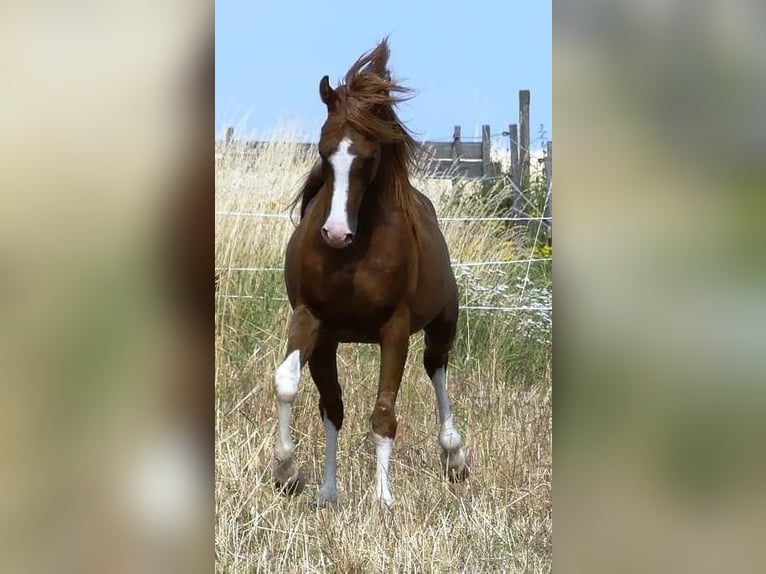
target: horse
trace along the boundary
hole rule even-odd
[[[458,315],[458,292],[446,242],[440,230],[433,203],[410,184],[409,175],[417,147],[409,129],[398,119],[393,107],[408,97],[409,90],[395,81],[387,67],[390,53],[386,38],[352,65],[341,84],[333,89],[326,74],[319,82],[319,94],[328,111],[318,144],[319,157],[293,201],[293,210],[300,204],[300,218],[285,249],[284,278],[292,313],[289,323],[286,353],[274,376],[279,428],[274,448],[273,479],[277,491],[290,495],[301,492],[306,482],[295,461],[291,427],[292,405],[298,392],[300,373],[306,362],[319,394],[319,410],[326,436],[324,477],[316,504],[321,507],[337,502],[337,445],[344,418],[342,392],[338,377],[336,353],[339,343],[378,343],[381,352],[378,392],[370,420],[376,452],[375,493],[381,504],[389,507],[394,503],[387,474],[397,429],[395,405],[407,357],[410,335],[425,330],[424,368],[434,387],[439,416],[442,470],[451,482],[461,482],[469,476],[469,463],[460,433],[455,426],[446,387],[448,356],[456,334]]]

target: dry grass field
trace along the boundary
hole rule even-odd
[[[285,334],[289,313],[281,272],[268,270],[281,267],[284,247],[293,226],[288,219],[221,214],[225,212],[287,213],[286,206],[311,161],[292,146],[275,144],[250,157],[235,146],[217,155],[216,180],[216,265],[220,268],[216,312],[216,563],[218,572],[549,572],[551,567],[551,376],[550,312],[545,310],[504,311],[462,310],[459,333],[450,361],[449,388],[457,423],[472,454],[472,475],[465,484],[451,485],[440,476],[437,409],[433,391],[422,366],[422,334],[414,336],[397,406],[399,425],[390,473],[395,505],[390,511],[379,508],[374,495],[374,448],[368,434],[377,381],[379,349],[368,345],[341,345],[338,365],[346,412],[339,445],[339,501],[335,507],[316,510],[316,497],[323,469],[324,431],[318,412],[316,390],[305,368],[292,422],[297,459],[308,481],[305,491],[295,498],[283,498],[272,489],[270,466],[277,422],[272,377],[285,352]],[[550,306],[550,263],[456,267],[463,305],[536,308]],[[469,262],[527,259],[539,255],[525,235],[492,222],[446,222],[442,224],[454,261]],[[418,178],[415,184],[432,198],[441,216],[477,215],[477,191],[468,186],[456,197],[449,182]]]

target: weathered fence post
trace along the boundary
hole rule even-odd
[[[547,189],[547,193],[546,204],[544,212],[544,217],[551,218],[552,214],[552,141],[548,140],[546,145],[545,164],[545,169]],[[552,246],[552,219],[546,219],[546,228],[547,242],[548,246]]]
[[[522,199],[519,193],[520,185],[519,155],[518,142],[518,127],[516,123],[509,125],[510,151],[510,162],[511,180],[513,184],[512,195],[512,214],[519,214],[522,210]]]
[[[461,153],[460,147],[461,131],[461,126],[456,125],[453,130],[452,153],[452,170],[456,170],[459,160]],[[458,178],[452,177],[452,183],[453,193],[455,190],[455,188],[458,182]]]
[[[529,188],[530,169],[530,154],[529,150],[530,142],[530,127],[529,122],[530,100],[530,90],[519,90],[519,118],[520,130],[519,153],[519,160],[521,173],[520,176],[520,188],[525,191]]]
[[[228,126],[226,129],[225,135],[224,142],[226,146],[229,146],[233,138],[234,129],[232,126]]]
[[[487,178],[493,175],[491,167],[491,158],[490,149],[491,151],[490,129],[490,125],[482,125],[482,177]]]
[[[482,193],[486,200],[488,205],[495,205],[496,198],[493,197],[495,189],[495,182],[493,178],[494,174],[494,167],[491,161],[491,131],[490,126],[485,124],[482,128],[481,157],[482,161],[481,180]]]

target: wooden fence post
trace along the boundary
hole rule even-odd
[[[232,126],[228,126],[226,129],[224,142],[226,146],[229,146],[233,138],[233,135],[234,129]]]
[[[482,177],[487,178],[493,176],[492,170],[490,149],[491,151],[490,129],[490,125],[482,125]]]
[[[456,170],[461,153],[460,150],[461,126],[456,125],[453,130],[452,153],[452,158],[453,164],[451,169]],[[452,187],[454,193],[458,181],[454,176],[452,179]]]
[[[509,127],[511,171],[511,182],[516,185],[512,190],[512,214],[519,214],[522,210],[522,199],[518,191],[520,187],[519,149],[518,146],[518,128],[517,124],[511,124]]]
[[[546,206],[544,212],[544,216],[547,218],[552,218],[552,141],[548,140],[546,145],[545,166],[547,189],[547,193]],[[552,219],[546,220],[546,228],[547,242],[548,246],[552,246]]]
[[[519,153],[519,160],[521,173],[520,176],[520,188],[525,191],[529,188],[530,167],[530,154],[529,150],[530,142],[529,122],[530,100],[530,90],[519,90],[519,116],[520,130]]]

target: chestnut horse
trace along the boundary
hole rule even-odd
[[[454,424],[446,388],[447,359],[456,331],[458,315],[458,293],[448,251],[431,202],[410,184],[408,174],[417,145],[392,108],[408,90],[394,82],[387,68],[389,50],[386,39],[354,63],[340,86],[331,89],[327,75],[320,80],[319,93],[328,111],[318,146],[320,159],[309,174],[292,207],[300,203],[300,221],[287,246],[285,268],[287,294],[292,308],[285,359],[276,371],[275,382],[279,421],[273,468],[275,485],[283,493],[294,494],[302,490],[305,481],[296,464],[290,428],[293,401],[297,395],[301,369],[307,363],[319,393],[319,409],[326,435],[325,475],[318,497],[319,507],[337,501],[336,466],[338,435],[343,423],[343,406],[335,353],[340,342],[379,343],[381,355],[377,399],[370,419],[376,450],[376,495],[381,502],[390,506],[393,502],[388,479],[389,462],[397,429],[395,404],[406,361],[410,335],[422,329],[425,333],[424,367],[433,384],[439,411],[443,470],[452,481],[463,481],[469,473],[461,437]]]

